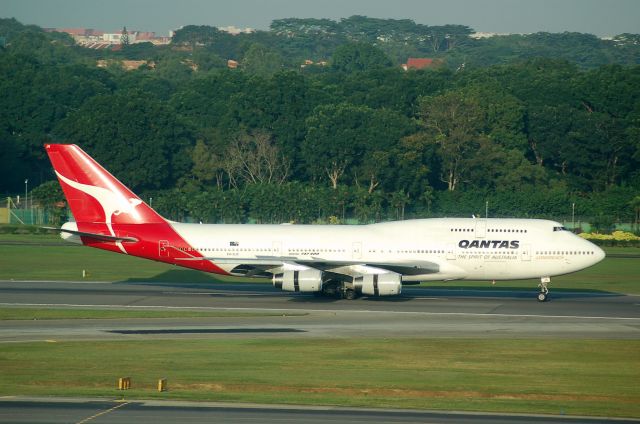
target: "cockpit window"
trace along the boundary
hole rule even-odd
[[[567,231],[567,228],[563,226],[556,226],[554,227],[553,228],[554,233],[556,231]]]

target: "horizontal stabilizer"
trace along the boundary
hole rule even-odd
[[[74,235],[82,237],[86,237],[95,239],[100,241],[117,242],[138,242],[139,240],[135,238],[131,237],[121,237],[102,234],[84,232],[62,228],[48,227],[41,227],[41,228],[49,230],[57,231]]]

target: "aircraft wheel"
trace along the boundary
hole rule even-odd
[[[539,292],[541,293],[538,293],[537,298],[539,302],[545,302],[547,299],[547,294],[543,292]]]
[[[348,289],[345,291],[344,298],[348,300],[353,300],[356,298],[356,294],[355,290],[351,289]]]

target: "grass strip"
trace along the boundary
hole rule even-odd
[[[84,309],[30,308],[7,307],[9,308],[0,308],[0,320],[42,320],[65,319],[120,319],[143,318],[196,318],[219,317],[255,317],[278,316],[303,316],[308,314],[303,312],[299,313],[255,312],[227,311],[223,310],[217,311],[168,310],[140,310]]]
[[[261,339],[216,337],[211,339],[195,339],[1,344],[0,349],[0,395],[107,396],[113,397],[177,399],[402,408],[446,409],[479,411],[631,417],[640,417],[640,341],[614,340],[372,339]],[[132,378],[132,389],[126,392],[116,391],[117,377]],[[158,378],[168,378],[169,391],[160,393],[155,390]]]
[[[88,281],[125,281],[133,277],[140,278],[152,278],[175,272],[177,267],[170,265],[86,247],[71,246],[27,246],[23,245],[15,246],[0,245],[0,278],[7,280],[11,279],[20,280],[48,280],[81,281],[85,269]],[[192,276],[196,275],[199,281],[217,281],[203,273],[186,271]]]

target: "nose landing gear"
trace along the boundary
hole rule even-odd
[[[549,292],[547,285],[550,283],[550,277],[541,277],[540,282],[538,286],[540,289],[539,294],[538,292],[537,298],[539,302],[543,302],[547,301]]]

